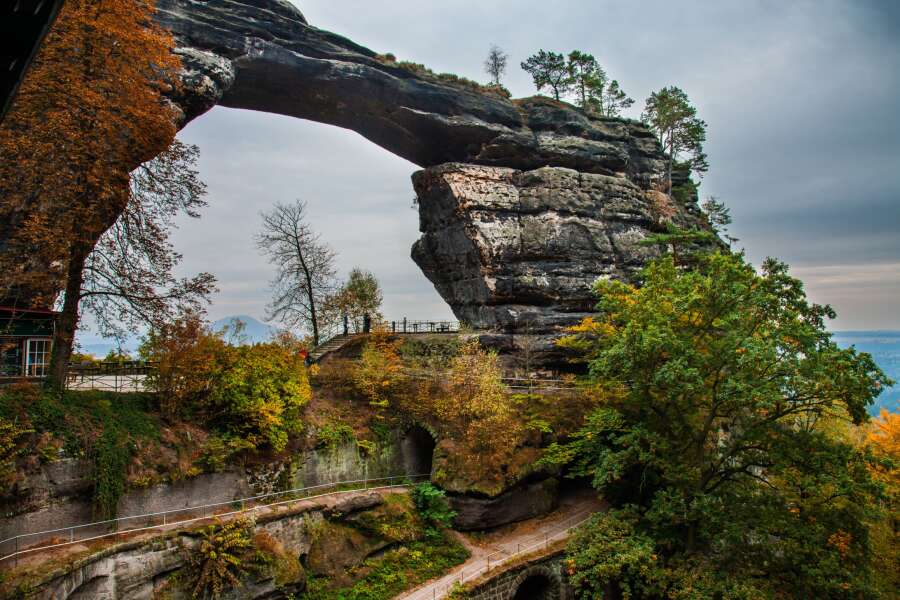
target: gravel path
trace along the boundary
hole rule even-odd
[[[443,597],[455,582],[475,579],[489,568],[495,568],[519,553],[523,554],[535,551],[553,542],[567,537],[567,530],[596,512],[605,510],[606,506],[592,490],[584,490],[564,496],[558,509],[546,516],[504,527],[483,536],[477,534],[471,535],[457,534],[460,540],[470,551],[472,555],[468,560],[443,576],[425,583],[396,597],[399,600],[432,600]]]

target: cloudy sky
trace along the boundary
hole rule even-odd
[[[700,194],[718,196],[730,206],[735,223],[731,229],[754,263],[771,254],[791,264],[815,301],[832,304],[840,313],[833,329],[900,329],[900,34],[900,2],[742,0],[709,2],[629,1],[396,0],[375,4],[368,0],[294,0],[311,24],[343,35],[374,50],[428,65],[433,69],[484,81],[482,59],[493,42],[511,55],[505,83],[516,97],[535,93],[529,77],[517,65],[539,48],[564,52],[577,48],[591,53],[637,102],[627,116],[637,117],[648,93],[666,85],[678,85],[687,92],[709,127],[707,150],[711,167]],[[449,310],[409,257],[409,249],[418,234],[409,176],[417,167],[346,130],[273,115],[217,108],[190,124],[179,137],[201,148],[201,173],[209,187],[209,205],[200,220],[182,222],[174,240],[185,256],[183,272],[212,271],[219,277],[221,290],[209,311],[213,319],[235,314],[264,315],[271,269],[251,241],[260,221],[258,213],[278,201],[307,200],[313,225],[338,252],[343,274],[356,265],[373,271],[383,284],[387,318],[433,318],[450,316]]]

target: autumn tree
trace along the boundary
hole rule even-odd
[[[133,167],[157,155],[171,143],[175,135],[174,113],[163,98],[176,79],[179,61],[172,51],[172,36],[154,22],[152,0],[67,0],[39,52],[0,131],[0,195],[3,199],[0,230],[4,257],[17,257],[16,263],[4,264],[3,296],[13,301],[50,305],[61,288],[61,311],[55,331],[50,373],[51,381],[58,387],[63,385],[78,321],[85,266],[98,239],[114,223],[130,201],[129,174]]]
[[[206,204],[203,198],[205,188],[195,168],[198,154],[198,147],[185,144],[176,139],[165,152],[137,168],[131,175],[129,199],[123,212],[110,229],[104,233],[85,262],[84,283],[81,292],[81,312],[90,312],[102,335],[122,340],[127,333],[136,333],[143,327],[158,327],[184,313],[202,311],[214,287],[215,277],[207,272],[189,278],[176,278],[173,271],[181,259],[169,240],[175,218],[182,213],[195,218],[199,217],[197,210]]]
[[[484,63],[485,72],[490,76],[492,84],[496,86],[501,85],[501,77],[505,74],[508,60],[508,56],[501,48],[496,45],[492,44],[487,57]]]
[[[331,319],[346,318],[352,322],[356,331],[361,331],[366,314],[371,319],[380,318],[380,312],[383,299],[383,295],[377,279],[373,273],[355,267],[350,273],[347,281],[343,283],[338,291],[330,301],[332,312],[337,313]]]
[[[579,475],[587,476],[613,505],[613,511],[595,518],[570,545],[569,560],[579,597],[704,598],[785,597],[878,598],[867,524],[882,492],[867,470],[872,456],[823,432],[821,422],[835,414],[859,424],[867,420],[867,407],[889,382],[868,354],[837,347],[825,325],[834,315],[832,308],[808,303],[801,282],[789,276],[786,265],[769,259],[758,273],[740,254],[709,253],[689,271],[678,269],[669,257],[651,263],[641,274],[641,288],[608,279],[597,283],[598,315],[583,323],[575,337],[565,342],[588,358],[591,381],[601,390],[602,402],[570,442],[554,447],[549,454]]]
[[[269,318],[277,320],[290,327],[295,327],[311,331],[313,345],[318,345],[325,325],[323,306],[335,288],[335,253],[307,223],[306,203],[299,200],[291,204],[276,204],[271,211],[262,213],[263,229],[256,237],[257,245],[268,257],[276,272],[272,284],[273,298],[269,306]]]
[[[541,49],[538,53],[530,57],[519,66],[531,75],[535,86],[539,92],[548,87],[552,90],[554,98],[558,100],[572,89],[572,77],[566,61],[566,57],[559,53],[548,52]]]
[[[403,340],[394,339],[384,327],[379,325],[375,327],[365,344],[359,362],[353,372],[353,377],[356,387],[369,401],[371,405],[382,408],[389,406],[390,402],[405,386],[407,380],[403,371],[403,365],[400,353],[400,348]]]
[[[686,161],[691,170],[695,171],[702,176],[708,169],[707,159],[703,149],[703,144],[706,139],[706,123],[697,117],[697,110],[690,102],[686,93],[678,87],[671,86],[652,93],[646,102],[642,118],[657,136],[664,150],[668,155],[666,175],[667,186],[671,189],[673,165],[680,158]]]

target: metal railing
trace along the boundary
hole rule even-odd
[[[504,565],[515,558],[527,555],[538,550],[549,548],[551,544],[566,537],[571,531],[586,522],[594,514],[594,510],[583,510],[562,521],[554,531],[536,535],[523,542],[518,542],[515,551],[497,550],[478,561],[485,563],[467,570],[463,569],[445,584],[426,587],[405,597],[406,600],[435,600],[446,597],[457,585],[462,585]]]
[[[102,390],[118,392],[130,392],[147,391],[146,378],[158,370],[158,363],[142,361],[121,361],[123,362],[73,363],[69,367],[66,383],[67,389],[78,390]]]
[[[106,538],[123,536],[156,529],[177,527],[207,519],[229,517],[300,501],[364,490],[374,490],[407,487],[418,481],[427,480],[431,474],[416,474],[340,481],[258,495],[225,501],[103,520],[36,532],[20,534],[0,541],[0,548],[13,547],[12,551],[0,557],[0,563],[15,557],[17,565],[19,557],[28,554]],[[50,543],[25,548],[26,540],[49,536]],[[119,528],[123,522],[144,521],[141,525],[123,529]],[[259,502],[278,496],[292,496],[287,499],[274,502]],[[203,511],[201,515],[183,518],[196,511]],[[112,531],[98,533],[97,529],[112,528]],[[226,507],[233,509],[222,512],[215,511]]]
[[[405,316],[402,320],[389,322],[392,333],[457,333],[461,330],[459,321],[441,320],[436,321],[424,320],[408,320]]]

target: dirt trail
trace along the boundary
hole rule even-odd
[[[461,579],[469,581],[490,568],[499,566],[519,551],[526,552],[539,549],[546,541],[552,542],[566,537],[565,530],[596,512],[605,510],[606,506],[597,496],[594,490],[581,490],[565,495],[561,500],[560,507],[548,515],[501,528],[487,534],[456,534],[460,540],[470,551],[472,555],[468,560],[443,576],[432,580],[397,596],[396,600],[432,600],[443,597],[452,586]]]

